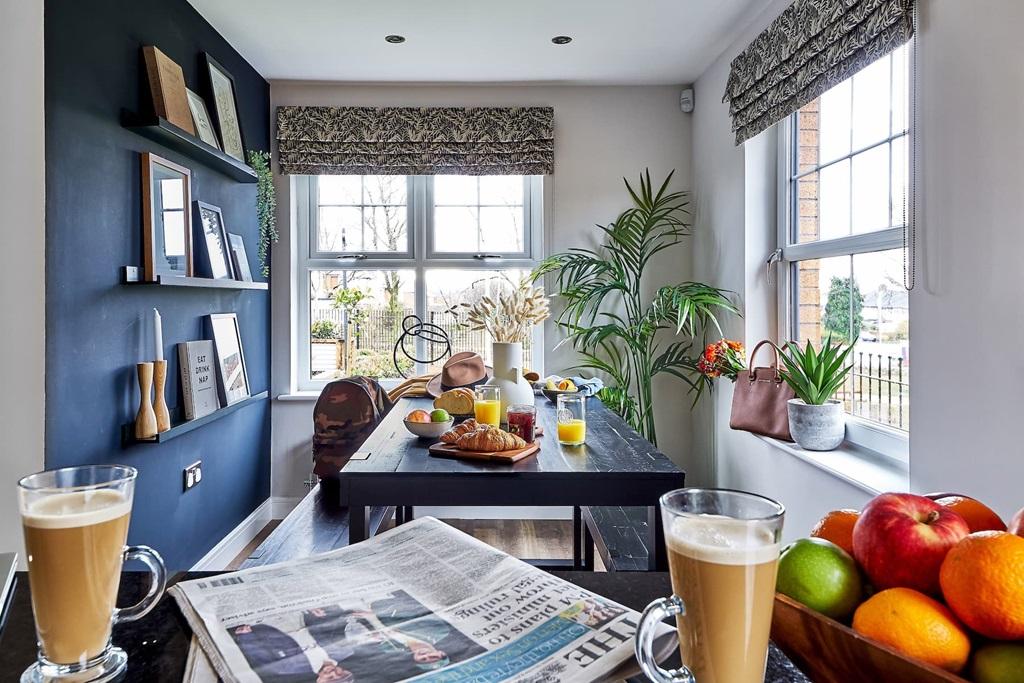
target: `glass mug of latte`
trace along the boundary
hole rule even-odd
[[[636,656],[645,674],[656,683],[763,683],[765,671],[784,512],[782,504],[754,494],[722,489],[680,489],[661,496],[661,505],[673,595],[653,602],[643,613],[636,638]],[[652,654],[652,645],[660,623],[673,615],[676,619],[683,668],[669,672],[659,667]]]
[[[125,546],[137,471],[132,467],[95,465],[61,469],[29,475],[17,483],[39,650],[37,660],[22,674],[22,682],[71,680],[85,682],[114,680],[126,667],[127,654],[110,643],[113,624],[139,619],[151,610],[165,591],[166,571],[159,553],[145,546]],[[139,604],[122,609],[115,606],[123,561],[139,560],[146,564],[153,577],[148,593]]]

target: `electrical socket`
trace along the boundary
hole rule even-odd
[[[187,491],[200,483],[202,478],[202,462],[200,460],[186,467],[183,472],[183,491]]]

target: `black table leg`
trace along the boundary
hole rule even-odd
[[[583,568],[582,557],[582,528],[583,524],[582,520],[581,509],[579,506],[573,506],[572,519],[573,543],[572,559],[574,570],[579,570]]]
[[[400,505],[395,507],[395,527],[399,526],[405,523],[405,506]]]
[[[649,548],[648,563],[650,571],[666,571],[668,566],[662,515],[660,504],[648,507],[648,522],[650,530],[651,547]]]
[[[405,522],[410,522],[414,520],[414,506],[408,505],[410,506],[404,506],[405,510],[404,514],[404,518]]]
[[[583,568],[587,571],[594,571],[594,540],[589,528],[585,523],[583,526]]]
[[[349,508],[349,545],[360,542],[368,538],[368,521],[366,511],[366,507],[363,505],[350,503]]]

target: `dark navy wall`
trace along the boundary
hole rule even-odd
[[[138,399],[133,364],[153,358],[151,312],[157,306],[163,318],[164,353],[169,362],[167,398],[172,405],[180,400],[175,343],[203,338],[202,315],[214,312],[237,312],[253,394],[269,387],[270,292],[123,286],[117,280],[122,265],[141,265],[141,227],[140,152],[150,151],[192,169],[192,197],[221,207],[228,230],[243,235],[254,273],[258,273],[254,184],[241,184],[120,127],[120,109],[143,110],[149,98],[139,47],[152,43],[183,67],[187,86],[206,97],[206,82],[200,69],[203,51],[208,52],[235,77],[243,136],[248,149],[269,150],[269,85],[185,0],[46,0],[45,9],[46,187],[46,467],[51,468],[87,463],[125,463],[140,470],[129,542],[150,544],[160,551],[170,569],[188,568],[268,497],[270,469],[270,409],[268,400],[249,406],[165,444],[121,447],[118,428],[133,418]],[[182,493],[182,468],[201,458],[204,476],[200,486]]]

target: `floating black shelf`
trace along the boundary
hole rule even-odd
[[[157,142],[242,183],[257,183],[256,173],[246,164],[208,144],[192,134],[160,117],[155,116],[145,117],[127,110],[121,110],[121,125],[125,128]]]
[[[138,268],[127,266],[122,268],[122,283],[129,285],[135,285],[219,289],[248,290],[268,290],[269,282],[257,282],[241,281],[230,279],[220,279],[166,275],[158,275],[156,281],[146,281],[138,279]]]
[[[265,391],[249,397],[202,417],[190,421],[180,422],[172,425],[168,431],[157,434],[155,438],[148,440],[136,440],[134,436],[135,423],[131,422],[122,426],[121,435],[122,446],[125,447],[136,444],[155,444],[165,442],[183,435],[223,417],[240,409],[268,398],[270,392]]]

